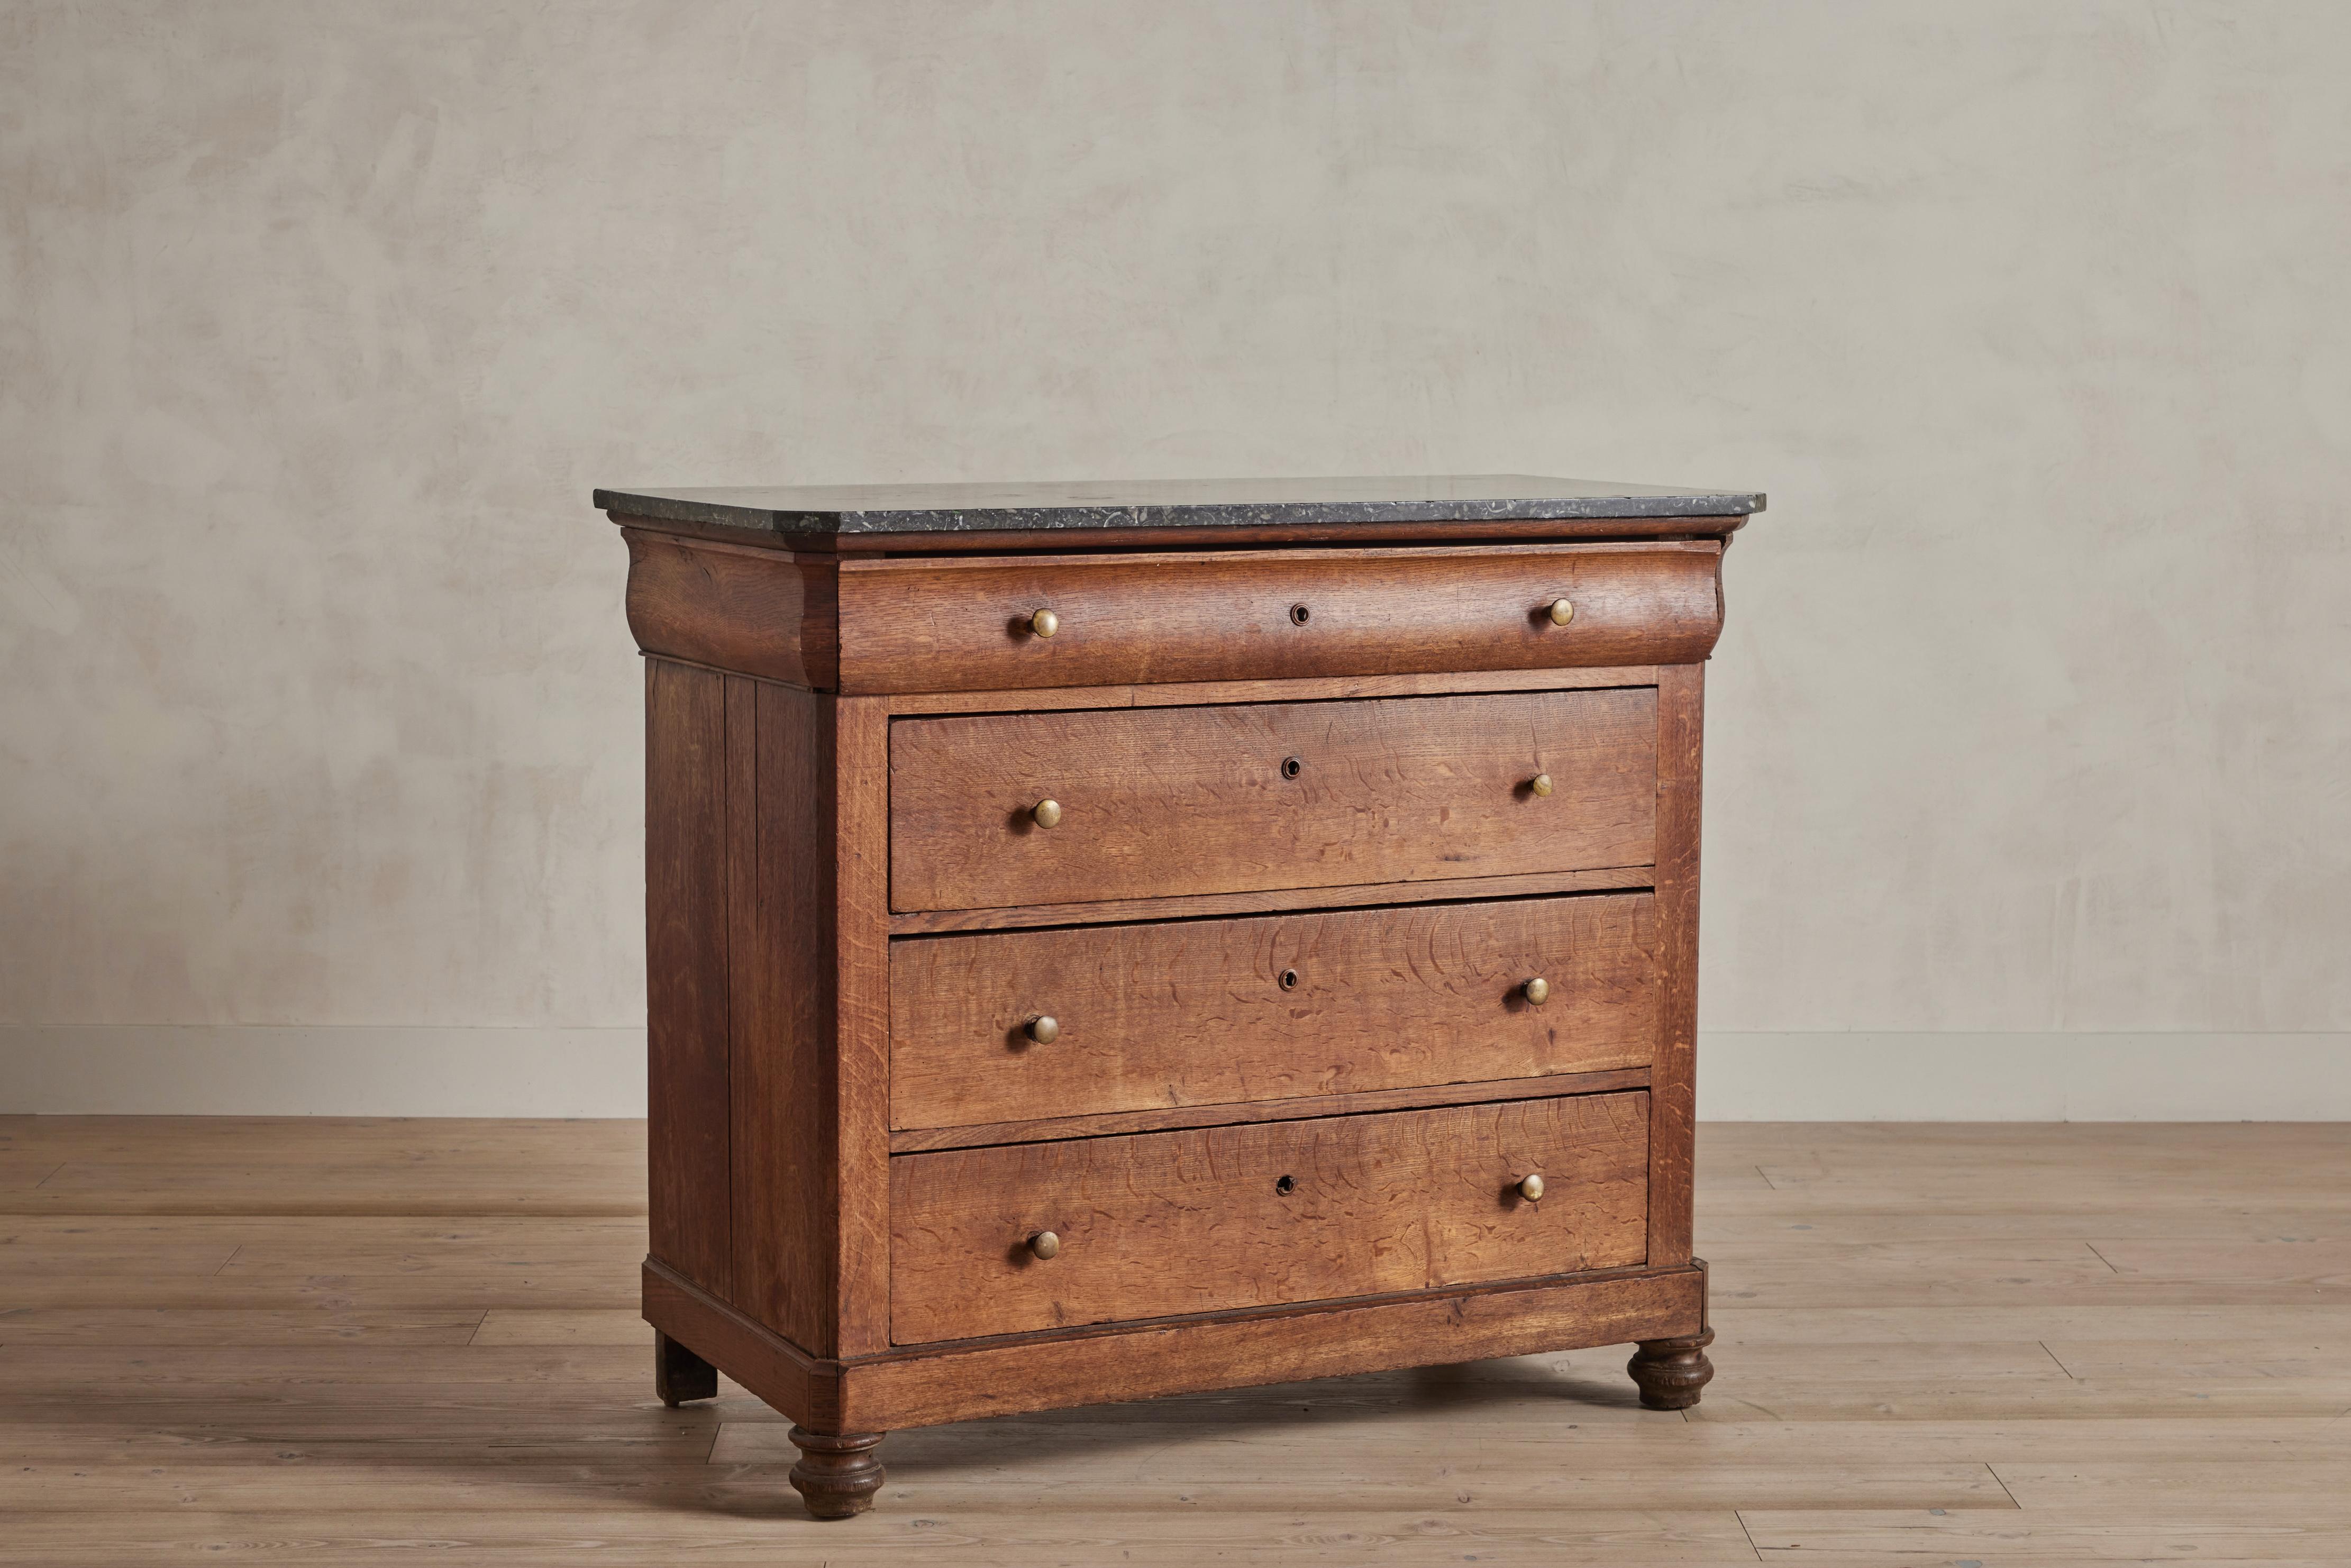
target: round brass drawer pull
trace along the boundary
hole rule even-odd
[[[1546,1189],[1544,1179],[1540,1174],[1530,1174],[1516,1184],[1517,1190],[1523,1198],[1529,1201],[1540,1201]]]
[[[1060,802],[1050,799],[1045,799],[1037,803],[1031,810],[1030,815],[1038,827],[1047,829],[1053,828],[1062,821],[1063,811]]]
[[[1553,783],[1549,773],[1538,773],[1528,781],[1528,788],[1536,797],[1548,797],[1553,792]]]
[[[1548,608],[1548,615],[1553,624],[1565,625],[1571,622],[1574,614],[1574,607],[1569,599],[1560,598],[1551,602]]]
[[[1060,622],[1057,613],[1049,608],[1040,608],[1029,617],[1029,625],[1036,636],[1049,639],[1054,636],[1058,631]]]
[[[1028,1039],[1040,1044],[1051,1044],[1060,1038],[1061,1027],[1056,1019],[1050,1015],[1039,1015],[1029,1019],[1024,1027],[1024,1031]]]
[[[1521,989],[1529,1003],[1539,1006],[1546,1002],[1551,991],[1547,979],[1537,976],[1525,981]]]
[[[1028,1240],[1028,1249],[1036,1258],[1041,1260],[1049,1260],[1056,1256],[1061,1249],[1061,1240],[1057,1234],[1049,1229],[1033,1234]]]

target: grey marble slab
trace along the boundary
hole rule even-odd
[[[1764,508],[1761,493],[1630,485],[1525,475],[788,487],[598,489],[593,503],[611,514],[786,533],[838,534],[1157,527],[1232,528],[1287,524],[1684,517],[1742,517]]]

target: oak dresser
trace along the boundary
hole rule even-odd
[[[1720,558],[1760,495],[1493,477],[596,493],[629,546],[628,622],[646,658],[651,1239],[642,1286],[666,1403],[714,1396],[718,1368],[795,1421],[793,1483],[821,1518],[870,1507],[889,1429],[1050,1407],[1624,1342],[1645,1404],[1687,1407],[1708,1381],[1705,1264],[1692,1256],[1693,1058],[1703,668],[1721,626]]]

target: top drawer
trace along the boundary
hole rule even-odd
[[[1693,663],[1707,657],[1720,630],[1717,541],[1409,549],[1274,550],[1193,554],[844,561],[839,572],[840,687],[844,692],[942,691]],[[1051,612],[1050,637],[1035,629],[1038,612]],[[1572,608],[1562,623],[1551,608],[1563,599]]]

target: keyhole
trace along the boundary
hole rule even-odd
[[[1303,626],[1308,623],[1311,613],[1309,607],[1302,603],[1292,605],[1290,612],[1290,617],[1294,624]]]
[[[1294,779],[1302,772],[1302,761],[1300,758],[1293,756],[1285,758],[1280,767],[1281,775],[1286,779]]]
[[[1294,990],[1300,982],[1300,977],[1296,969],[1286,969],[1279,976],[1279,984],[1283,990]]]
[[[1294,1177],[1289,1175],[1285,1175],[1277,1179],[1275,1189],[1279,1195],[1289,1195],[1294,1190],[1295,1185]]]

